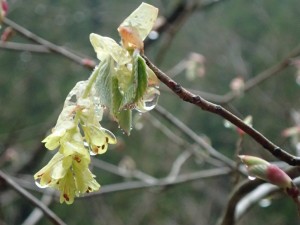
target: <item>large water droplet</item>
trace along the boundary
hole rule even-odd
[[[141,113],[143,113],[152,110],[157,104],[160,93],[158,90],[152,87],[150,88],[149,88],[143,97],[143,99],[139,101],[135,109]]]
[[[251,176],[249,174],[248,179],[251,180],[255,180],[257,178],[253,176]]]
[[[265,198],[265,199],[260,200],[259,202],[259,206],[265,208],[265,207],[269,207],[271,204],[272,203],[270,199]]]

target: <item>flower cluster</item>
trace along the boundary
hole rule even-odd
[[[116,144],[116,138],[111,132],[100,125],[104,108],[108,108],[113,119],[117,121],[122,129],[128,134],[130,133],[132,120],[131,109],[136,109],[143,113],[154,108],[158,100],[159,92],[156,88],[158,80],[153,72],[146,64],[140,54],[143,52],[143,41],[151,30],[157,17],[158,9],[148,4],[142,3],[120,26],[118,30],[122,40],[121,46],[112,39],[94,34],[90,34],[90,39],[100,61],[98,66],[87,81],[78,82],[66,98],[63,109],[51,134],[42,141],[47,149],[52,150],[58,149],[58,151],[53,157],[47,165],[34,175],[34,177],[39,187],[52,187],[60,191],[60,203],[65,202],[72,205],[75,196],[99,190],[100,186],[95,179],[88,166],[91,160],[90,155],[93,155],[105,153],[109,144]]]
[[[69,204],[73,203],[74,197],[84,193],[87,193],[98,190],[100,186],[94,178],[95,177],[88,168],[91,160],[89,155],[102,154],[107,150],[108,144],[116,144],[116,137],[109,131],[101,126],[99,122],[102,118],[103,108],[99,105],[96,97],[94,97],[94,91],[92,87],[89,91],[89,81],[83,81],[78,83],[69,94],[65,101],[64,107],[58,119],[56,126],[52,129],[52,133],[42,141],[47,149],[52,150],[59,148],[58,152],[56,153],[47,165],[34,175],[34,178],[40,181],[36,184],[41,187],[52,187],[60,191],[60,203],[65,202]]]

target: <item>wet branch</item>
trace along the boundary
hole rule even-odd
[[[293,156],[281,148],[276,145],[255,129],[246,124],[239,118],[221,106],[208,101],[201,97],[190,92],[172,79],[159,69],[143,54],[143,57],[148,65],[154,72],[161,82],[171,89],[174,93],[184,101],[188,102],[195,105],[199,107],[203,110],[216,114],[229,121],[241,129],[250,136],[258,143],[272,154],[277,158],[293,166],[300,166],[300,157]]]

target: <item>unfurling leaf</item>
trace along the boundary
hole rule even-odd
[[[143,49],[143,40],[145,39],[152,29],[157,18],[158,13],[158,9],[155,7],[146,3],[142,3],[139,7],[126,18],[119,27],[118,30],[120,35],[122,39],[122,43],[125,48],[129,48],[129,49],[133,48],[139,49]]]

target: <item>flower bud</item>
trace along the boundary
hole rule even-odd
[[[287,191],[294,187],[292,180],[286,173],[277,166],[257,157],[245,155],[240,155],[242,156],[239,156],[241,160],[246,166],[249,173],[249,175],[257,177],[277,186],[284,189],[286,191]]]

